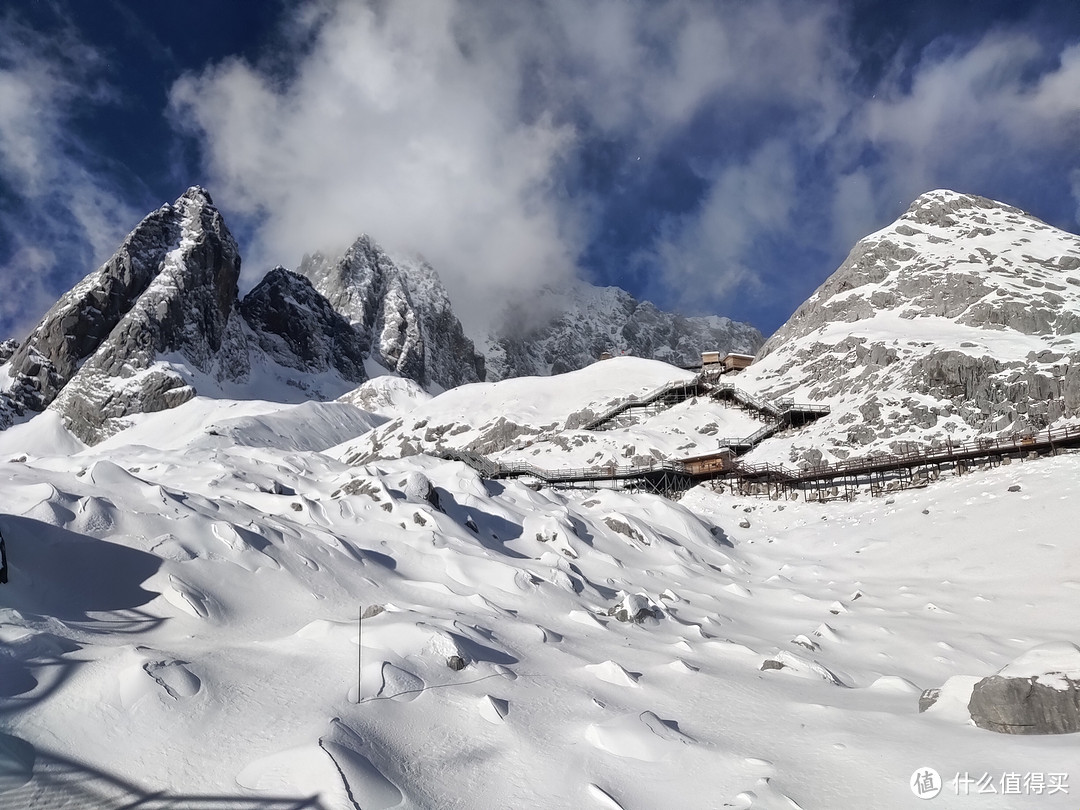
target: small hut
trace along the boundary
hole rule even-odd
[[[724,370],[729,373],[740,371],[751,365],[754,359],[753,355],[730,353],[723,358]]]

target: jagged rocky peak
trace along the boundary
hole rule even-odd
[[[702,351],[753,353],[763,344],[760,332],[750,325],[717,316],[687,317],[662,311],[647,301],[640,302],[623,290],[613,287],[600,288],[579,281],[560,289],[546,288],[531,297],[527,304],[511,306],[496,329],[488,336],[486,350],[490,381],[522,376],[555,374],[583,368],[596,360],[605,352],[655,359],[682,366],[700,362]]]
[[[359,238],[340,257],[317,253],[304,257],[299,270],[355,329],[371,359],[388,369],[425,385],[447,388],[484,379],[484,363],[453,312],[448,295],[434,270],[424,260],[392,258],[365,234]]]
[[[314,287],[309,279],[278,266],[267,275],[243,300],[240,306],[241,313],[253,332],[255,340],[264,353],[282,366],[312,373],[335,370],[346,380],[358,384],[367,379],[364,368],[365,348],[360,335]]]
[[[13,359],[41,394],[40,405],[51,404],[71,431],[91,444],[123,427],[127,415],[173,407],[195,395],[191,382],[176,365],[221,379],[241,379],[247,374],[249,361],[236,301],[240,262],[236,243],[206,190],[195,186],[142,221],[108,262],[81,282],[52,308]],[[158,362],[167,355],[175,362]]]
[[[921,195],[897,221],[857,243],[844,262],[766,343],[745,381],[755,380],[761,391],[833,403],[834,415],[815,430],[826,457],[842,458],[853,452],[898,451],[907,441],[925,444],[949,440],[960,441],[981,433],[1007,433],[1041,429],[1062,418],[1080,413],[1080,237],[1056,229],[1019,209],[981,197],[940,190]],[[794,447],[790,458],[817,459]]]

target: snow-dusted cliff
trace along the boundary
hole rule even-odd
[[[564,289],[544,289],[525,306],[512,307],[484,342],[489,381],[521,376],[545,376],[583,368],[596,360],[605,352],[660,360],[679,367],[700,363],[702,351],[753,353],[762,345],[762,336],[754,327],[719,316],[687,317],[661,311],[648,301],[640,302],[627,292],[615,287],[597,287],[577,281]]]
[[[763,347],[759,359],[743,376],[740,384],[767,394],[832,404],[833,415],[796,439],[780,454],[786,460],[836,458],[876,451],[902,449],[905,442],[929,443],[968,438],[975,434],[1035,430],[1080,412],[1080,237],[1060,231],[1013,207],[983,198],[939,190],[922,195],[894,224],[859,241],[843,264]],[[776,455],[780,444],[758,452]]]
[[[330,306],[324,304],[323,320],[303,317],[318,309],[315,290],[294,288],[277,297],[278,317],[272,317],[261,304],[284,279],[274,276],[254,291],[248,310],[252,323],[245,322],[236,294],[241,261],[236,243],[207,191],[195,186],[148,216],[130,234],[113,257],[60,298],[3,367],[0,377],[0,428],[15,419],[48,407],[59,415],[66,427],[84,442],[95,443],[130,424],[129,416],[176,407],[203,390],[290,401],[332,398],[365,380],[360,352],[333,340]],[[296,336],[295,329],[321,332]],[[342,320],[336,328],[349,330]]]
[[[371,359],[388,370],[428,386],[451,388],[461,384],[480,381],[484,378],[484,364],[453,312],[448,295],[434,270],[421,259],[393,259],[367,236],[360,236],[343,255],[336,257],[317,252],[304,258],[297,272],[310,279],[314,286],[357,331]]]

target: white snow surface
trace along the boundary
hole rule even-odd
[[[479,383],[461,386],[419,404],[405,415],[341,448],[340,457],[353,461],[409,455],[418,452],[433,452],[443,448],[463,448],[480,444],[482,452],[491,452],[519,444],[518,435],[527,439],[561,430],[570,415],[589,409],[597,414],[630,396],[643,396],[673,380],[690,380],[693,374],[661,362],[631,357],[620,357],[595,363],[583,369],[550,377],[520,377],[492,383]]]
[[[1080,570],[1070,529],[1080,518],[1075,493],[1080,453],[1013,464],[881,498],[829,503],[742,498],[697,487],[677,502],[642,493],[534,491],[515,481],[486,482],[460,463],[419,456],[349,466],[343,433],[396,435],[348,402],[291,405],[198,398],[171,412],[139,416],[136,426],[83,450],[42,416],[4,435],[0,450],[0,524],[12,569],[0,592],[0,807],[194,806],[210,795],[223,807],[402,808],[910,808],[912,772],[930,766],[943,775],[1075,772],[1075,738],[1002,736],[975,727],[965,716],[964,688],[1042,649],[1058,666],[1079,640]],[[483,425],[500,416],[541,429],[580,409],[649,390],[673,378],[671,366],[621,358],[558,377],[466,386],[417,405],[397,421]],[[737,411],[693,411],[688,402],[603,441],[663,444],[671,427],[739,432]],[[979,808],[1075,808],[1075,795],[972,796]],[[638,624],[618,622],[608,611],[619,603],[654,607],[656,616]],[[920,690],[944,686],[939,703],[919,714]],[[434,485],[440,508],[418,496],[423,475]],[[946,787],[940,806],[967,806]]]

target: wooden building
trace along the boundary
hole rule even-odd
[[[722,473],[731,470],[734,464],[735,456],[734,452],[728,448],[720,451],[706,455],[680,459],[680,463],[684,466],[686,472],[693,476],[699,476]]]
[[[723,364],[726,372],[730,372],[739,371],[744,369],[751,365],[754,359],[753,355],[738,354],[734,353],[729,353],[723,360]]]

